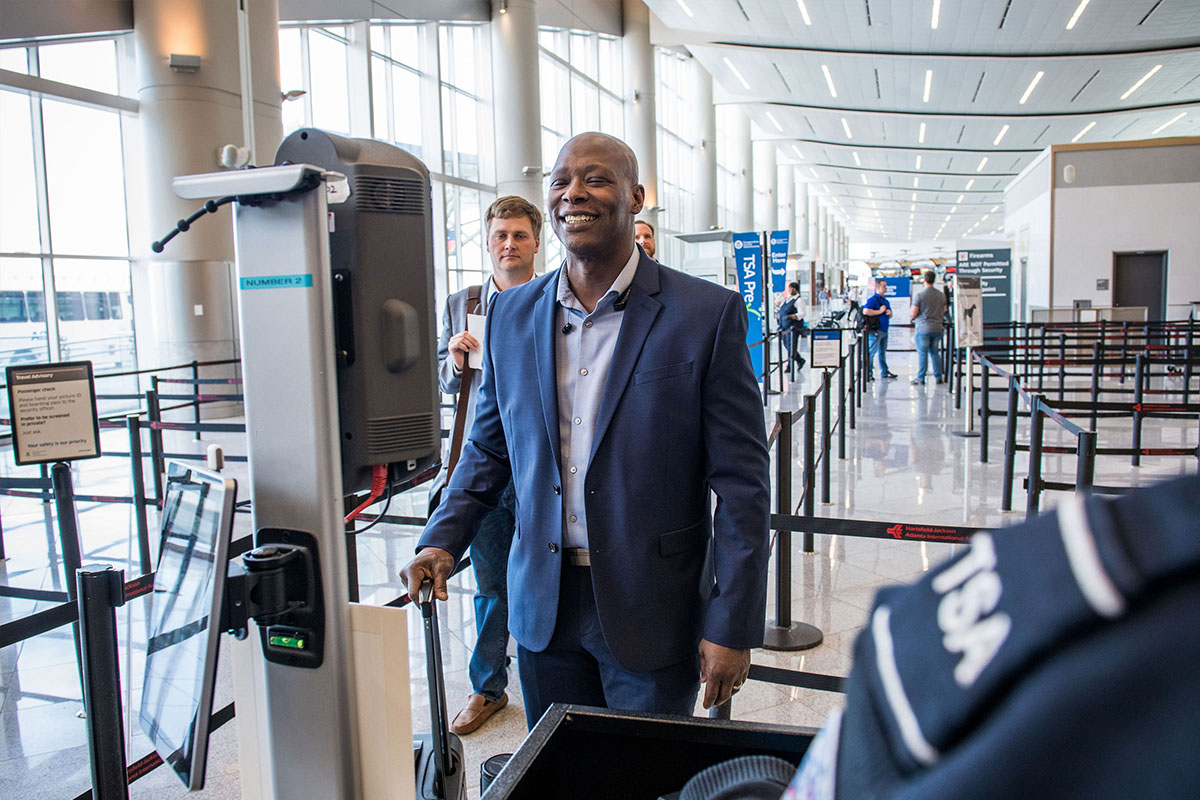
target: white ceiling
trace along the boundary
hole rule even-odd
[[[1004,186],[1049,144],[1193,135],[1200,135],[1200,0],[1089,0],[1071,31],[1065,29],[1081,0],[802,0],[812,25],[804,23],[800,0],[645,0],[659,22],[652,30],[656,45],[684,45],[714,77],[714,102],[740,105],[755,124],[754,138],[779,141],[780,163],[795,163],[816,192],[827,195],[858,241],[948,239],[991,232],[1002,223]],[[1122,101],[1121,96],[1155,67],[1160,68]],[[1038,72],[1044,73],[1023,104],[1022,97]],[[939,5],[938,28],[931,27],[934,3]],[[930,74],[929,100],[923,99],[927,70]],[[1160,131],[1154,132],[1181,112],[1187,114]],[[822,67],[828,68],[836,97],[831,92]]]

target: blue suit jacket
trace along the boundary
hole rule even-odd
[[[654,670],[694,656],[700,638],[733,648],[757,647],[762,641],[769,542],[769,463],[762,408],[746,345],[747,314],[738,294],[660,265],[643,254],[635,275],[603,395],[585,484],[591,571],[600,622],[610,648],[623,667],[639,671]],[[554,336],[558,336],[556,289],[559,271],[554,271],[496,297],[488,315],[483,380],[477,402],[475,422],[452,479],[418,546],[438,546],[462,558],[479,518],[494,506],[512,476],[516,488],[517,528],[509,563],[509,627],[522,646],[537,652],[547,647],[555,629],[563,554],[563,523]],[[711,493],[718,499],[712,514]]]

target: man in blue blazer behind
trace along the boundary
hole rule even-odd
[[[762,408],[746,345],[747,314],[739,295],[660,265],[634,245],[634,222],[645,201],[634,154],[622,141],[589,132],[567,141],[551,173],[548,210],[553,228],[568,253],[561,268],[497,296],[488,315],[476,419],[457,468],[402,577],[413,594],[423,579],[432,577],[436,596],[447,600],[446,579],[467,548],[477,520],[495,506],[510,479],[515,483],[517,530],[509,560],[510,629],[518,642],[518,666],[529,726],[554,702],[691,715],[702,681],[705,707],[725,702],[747,678],[751,648],[762,645],[769,539],[769,465]]]

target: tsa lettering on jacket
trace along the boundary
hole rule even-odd
[[[996,556],[991,534],[979,533],[971,539],[971,549],[964,557],[934,578],[931,588],[942,597],[937,610],[937,622],[943,634],[943,645],[949,653],[962,655],[954,671],[955,681],[964,689],[970,687],[995,656],[1011,629],[1011,619],[1008,614],[995,611],[1002,594],[1001,579],[995,570]]]

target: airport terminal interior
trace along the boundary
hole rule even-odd
[[[173,633],[150,604],[166,589],[135,581],[114,611],[119,682],[107,688],[124,724],[92,737],[119,764],[194,746],[163,738],[174,695],[150,703],[148,652],[204,638],[217,671],[198,713],[226,716],[210,731],[200,797],[415,797],[411,739],[432,728],[424,621],[401,580],[430,514],[431,479],[453,448],[457,394],[439,391],[436,374],[449,297],[493,279],[488,210],[499,197],[522,196],[544,215],[533,269],[544,276],[573,256],[559,233],[572,226],[548,203],[559,153],[575,135],[601,131],[631,147],[653,236],[644,257],[742,296],[758,397],[748,427],[763,431],[770,458],[770,560],[766,571],[765,646],[751,650],[751,673],[722,710],[695,707],[695,717],[729,736],[810,736],[844,708],[859,635],[880,647],[877,591],[922,581],[948,560],[982,552],[972,542],[1047,511],[1066,521],[1083,496],[1116,499],[1199,470],[1200,393],[1200,0],[0,0],[0,367],[7,368],[0,397],[0,798],[67,800],[90,790],[100,771],[85,709],[74,613],[76,566],[108,563],[128,581],[168,569],[177,487],[162,471],[209,466],[238,484],[224,515],[234,545],[266,527],[318,526],[329,624],[325,663],[307,670],[303,626],[242,641],[216,631],[221,598]],[[438,610],[448,717],[469,701],[480,608],[474,567],[453,576]],[[508,703],[460,739],[462,796],[478,798],[489,758],[530,750],[515,639],[508,638]],[[372,462],[375,415],[425,412],[430,445]],[[184,797],[188,767],[135,772],[126,797]],[[535,755],[515,757],[488,797],[556,797],[520,782]],[[76,452],[48,433],[56,410],[85,417]],[[60,388],[59,405],[21,410],[23,380]],[[1146,797],[1196,796],[1198,776],[1158,785]],[[921,741],[921,707],[897,723],[901,742]],[[301,789],[289,774],[330,774],[335,790]],[[885,673],[881,684],[894,708],[908,675]],[[568,548],[566,531],[546,531],[552,554]],[[608,796],[673,796],[678,786]],[[91,365],[68,382],[60,364]],[[382,317],[363,309],[386,296]],[[368,499],[362,519],[343,519]]]

